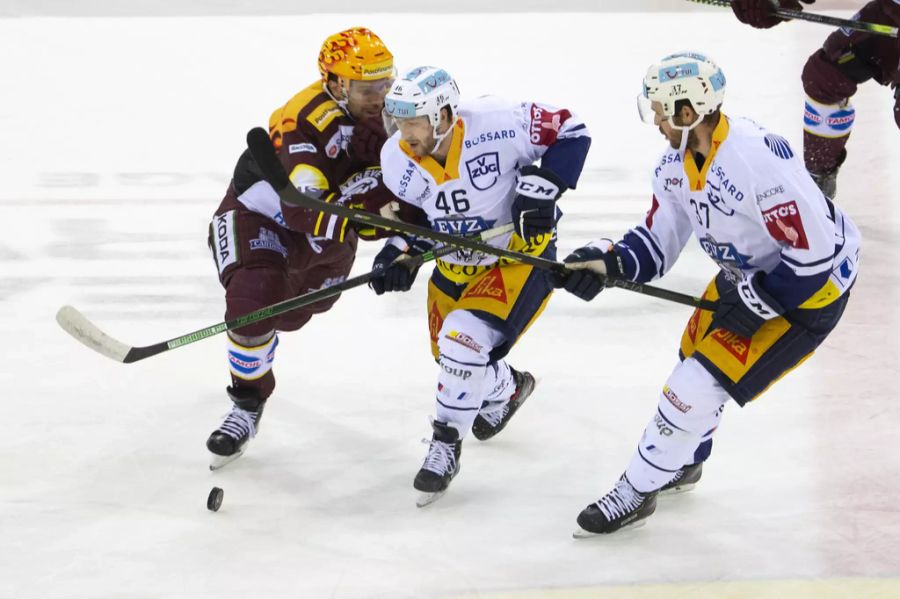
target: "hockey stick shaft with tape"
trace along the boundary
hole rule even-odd
[[[282,202],[340,217],[359,223],[430,239],[449,245],[480,252],[485,254],[507,259],[566,276],[570,272],[563,263],[519,252],[505,248],[491,246],[472,238],[457,236],[358,210],[352,209],[337,203],[329,203],[305,195],[292,184],[278,156],[267,131],[261,128],[254,128],[247,133],[248,146],[265,179],[275,190]],[[715,303],[692,296],[622,279],[606,277],[606,286],[620,288],[665,300],[707,310],[716,310]]]
[[[772,14],[787,19],[800,20],[882,35],[897,38],[899,28],[882,24],[865,22],[852,19],[846,19],[815,13],[773,7]],[[731,5],[731,0],[688,0],[695,3],[716,6],[727,7]]]
[[[337,295],[347,290],[367,284],[374,276],[371,271],[334,285],[276,303],[242,316],[207,327],[164,341],[145,346],[129,346],[104,332],[74,307],[66,305],[60,308],[56,316],[57,323],[73,337],[89,348],[118,362],[133,363],[198,341],[297,309]],[[455,251],[452,247],[444,246],[404,260],[408,267],[413,268]],[[511,232],[514,227],[510,224],[481,232],[477,238],[485,241]]]

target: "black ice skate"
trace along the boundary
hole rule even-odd
[[[809,171],[810,176],[826,197],[833,200],[836,195],[836,179],[841,166],[845,160],[847,155],[846,150],[842,150],[837,163],[832,169],[822,172],[817,172]]]
[[[480,411],[472,425],[472,432],[476,439],[483,441],[491,438],[501,432],[518,409],[532,393],[536,383],[532,374],[528,372],[519,372],[514,369],[510,368],[515,382],[516,388],[509,400],[499,407],[491,405],[487,407],[494,408],[490,411]],[[483,405],[482,410],[487,406]]]
[[[702,462],[695,464],[682,467],[678,471],[673,479],[659,490],[659,495],[671,495],[689,491],[693,488],[700,479],[702,474]]]
[[[461,443],[458,430],[452,426],[435,420],[432,424],[434,432],[424,464],[415,477],[414,486],[421,493],[416,502],[417,507],[422,507],[433,502],[442,496],[449,486],[451,481],[460,470],[459,461],[461,450]]]
[[[584,538],[600,534],[612,533],[626,527],[637,527],[643,525],[646,519],[655,511],[657,492],[641,493],[634,489],[623,474],[612,490],[597,501],[586,508],[579,514],[577,521],[579,528],[572,535],[576,538]]]
[[[206,443],[207,448],[213,455],[209,470],[217,470],[235,460],[243,454],[247,443],[256,435],[260,419],[265,405],[265,400],[258,399],[256,390],[228,387],[227,392],[233,403],[232,409],[217,430],[210,435]]]

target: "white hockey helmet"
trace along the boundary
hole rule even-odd
[[[411,70],[395,80],[385,98],[384,116],[386,121],[426,116],[433,128],[436,141],[436,147],[456,122],[459,99],[459,90],[455,81],[444,69],[428,66],[422,66]],[[445,107],[449,107],[451,114],[451,127],[442,136],[438,131],[441,110]]]
[[[704,116],[714,113],[723,103],[726,84],[725,76],[716,63],[705,55],[693,52],[681,52],[665,57],[659,62],[650,66],[643,80],[643,93],[638,98],[638,110],[643,121],[650,124],[655,123],[655,114],[651,107],[651,102],[660,102],[664,116],[668,117],[669,124],[675,129],[689,131],[698,125]],[[671,118],[675,115],[675,104],[681,100],[687,100],[701,118],[696,121],[689,127],[676,126]]]

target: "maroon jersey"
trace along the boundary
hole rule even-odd
[[[298,93],[283,106],[274,111],[269,120],[269,132],[284,167],[294,185],[305,194],[330,202],[338,201],[354,207],[376,210],[394,198],[381,183],[381,171],[379,166],[352,156],[348,150],[355,123],[323,89],[321,82],[316,82]],[[263,177],[248,151],[239,159],[229,191],[219,210],[235,207],[236,203],[265,216],[291,230],[308,234],[319,242],[343,242],[347,234],[346,227],[335,228],[335,219],[318,211],[283,204],[271,188],[261,182]],[[358,231],[362,237],[378,237],[374,229]]]

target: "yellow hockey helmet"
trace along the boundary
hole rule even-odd
[[[355,27],[335,34],[327,38],[323,44],[318,57],[318,67],[323,82],[327,81],[329,73],[347,81],[352,80],[367,81],[393,77],[394,73],[393,56],[378,36],[367,28]]]

